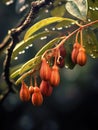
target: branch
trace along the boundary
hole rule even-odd
[[[33,21],[40,8],[45,7],[43,6],[50,4],[48,3],[55,1],[53,0],[43,0],[39,1],[36,1],[31,3],[31,8],[29,12],[21,23],[16,27],[12,29],[8,32],[8,35],[4,40],[0,46],[0,51],[4,50],[8,45],[7,52],[4,64],[4,71],[3,75],[7,84],[9,88],[8,93],[11,91],[14,91],[12,87],[13,83],[14,84],[10,79],[10,68],[9,70],[10,66],[11,58],[13,51],[13,50],[18,42],[19,42],[19,39],[18,38],[21,33],[22,32],[28,27],[32,19]]]

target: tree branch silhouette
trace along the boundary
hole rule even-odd
[[[8,91],[7,92],[3,97],[2,101],[5,97],[6,96],[7,96],[9,92],[15,92],[12,86],[13,84],[14,86],[14,82],[10,80],[10,66],[11,58],[13,51],[15,47],[19,41],[19,38],[18,38],[21,33],[22,32],[28,27],[32,20],[34,20],[36,18],[37,14],[41,8],[49,4],[49,3],[55,1],[53,0],[43,0],[39,1],[31,2],[31,6],[30,10],[25,17],[20,23],[17,27],[13,28],[9,31],[8,30],[8,34],[4,39],[0,46],[0,51],[1,53],[3,49],[4,50],[7,46],[7,52],[4,63],[4,70],[3,75],[8,87]]]

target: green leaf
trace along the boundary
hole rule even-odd
[[[20,69],[19,69],[15,71],[10,75],[10,78],[14,78],[18,76],[19,75]]]
[[[70,21],[75,22],[74,20],[66,18],[60,17],[49,17],[51,18],[47,18],[40,21],[35,24],[31,27],[29,28],[24,37],[24,40],[28,39],[28,37],[29,37],[37,31],[42,28],[48,25],[56,22],[60,22],[64,20],[66,21]]]
[[[65,6],[63,5],[61,6],[55,7],[51,12],[52,17],[53,16],[57,16],[60,17],[64,16],[65,10]],[[59,11],[58,12],[58,10],[59,10]]]
[[[28,61],[23,65],[22,66],[21,68],[20,68],[16,71],[12,73],[10,77],[13,78],[17,77],[17,76],[22,74],[29,70],[39,66],[41,62],[41,57],[44,52],[48,49],[53,48],[51,47],[55,44],[53,43],[56,43],[63,38],[60,37],[58,38],[56,38],[52,40],[45,45],[44,46],[35,56],[35,57]]]
[[[41,56],[37,56],[33,58],[25,63],[20,69],[19,73],[20,75],[29,70],[32,68],[32,69],[36,67],[38,67],[41,62]]]
[[[87,14],[88,18],[88,21],[94,21],[98,19],[98,0],[93,0],[95,1],[89,0],[88,1],[89,8],[88,11],[88,16]],[[98,27],[98,23],[93,25],[94,27]]]
[[[13,59],[17,56],[19,52],[20,52],[26,47],[31,44],[32,44],[33,41],[44,36],[51,35],[54,33],[58,33],[54,31],[53,33],[53,31],[45,32],[46,31],[39,33],[32,36],[25,40],[26,41],[23,40],[19,43],[17,44],[13,51],[12,58]]]
[[[87,0],[69,0],[66,4],[66,8],[69,13],[77,18],[81,20],[86,21],[87,13],[88,9],[88,5]]]
[[[83,30],[83,45],[85,46],[86,50],[87,53],[93,58],[98,58],[98,41],[96,36],[94,32],[90,29],[87,29]]]
[[[36,56],[40,56],[41,55],[48,49],[53,48],[51,47],[55,44],[53,43],[56,43],[63,38],[59,37],[57,38],[56,38],[50,41],[44,46],[43,47],[40,51],[39,49],[39,51],[36,55]]]

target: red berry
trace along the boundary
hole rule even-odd
[[[78,43],[76,43],[73,45],[73,49],[71,54],[71,58],[74,64],[75,63],[76,65],[77,61],[77,56],[79,52],[79,48],[82,46]]]
[[[35,90],[33,94],[32,93],[32,97],[31,101],[32,99],[32,104],[36,106],[40,106],[43,102],[43,97],[40,91],[40,89],[36,88],[35,89]]]
[[[85,50],[82,46],[79,50],[79,52],[77,58],[77,64],[79,64],[81,66],[85,65],[87,61],[87,57],[85,51]]]
[[[40,89],[41,93],[45,96],[50,96],[52,93],[53,89],[49,82],[47,81],[42,80],[40,85]]]
[[[58,86],[60,82],[60,77],[59,70],[58,66],[54,65],[52,68],[52,70],[50,80],[50,84],[53,86]]]
[[[41,66],[40,71],[40,76],[42,80],[49,80],[51,75],[51,69],[45,58],[44,59],[43,57]]]
[[[23,101],[29,101],[30,99],[30,94],[27,86],[24,82],[23,80],[22,85],[20,91],[19,95],[20,93],[20,99]]]

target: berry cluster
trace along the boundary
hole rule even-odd
[[[53,88],[58,86],[60,82],[60,77],[59,68],[60,68],[64,67],[65,63],[66,49],[65,51],[64,45],[59,46],[61,47],[56,48],[54,52],[52,57],[47,60],[44,56],[42,59],[41,66],[39,71],[39,75],[41,80],[39,87],[38,86],[36,80],[36,78],[34,78],[35,82],[34,84],[35,84],[34,86],[32,85],[31,84],[29,88],[23,80],[22,83],[20,91],[20,99],[23,101],[29,101],[31,97],[32,104],[36,106],[40,106],[43,102],[43,97],[50,96],[52,94],[53,90]],[[51,65],[49,61],[51,60],[51,58],[55,59],[53,60],[53,64]]]
[[[81,66],[84,66],[86,64],[87,60],[86,52],[83,46],[81,45],[77,42],[75,43],[74,43],[72,52],[71,56],[73,63],[78,64]]]
[[[33,105],[38,106],[40,106],[43,102],[43,97],[46,97],[51,95],[53,91],[53,88],[58,86],[60,82],[60,77],[59,68],[63,68],[65,64],[66,51],[64,47],[64,45],[59,45],[61,46],[57,46],[50,57],[46,58],[45,55],[42,57],[40,70],[39,71],[39,76],[41,80],[40,84],[38,87],[37,82],[35,76],[34,79],[34,87],[32,84],[28,87],[24,81],[22,81],[22,85],[20,91],[20,99],[23,101],[29,101],[31,99]],[[83,46],[77,42],[76,41],[73,45],[73,49],[71,54],[71,58],[74,64],[79,64],[81,66],[85,65],[87,60],[87,58],[85,50]],[[53,62],[51,65],[51,61]]]

